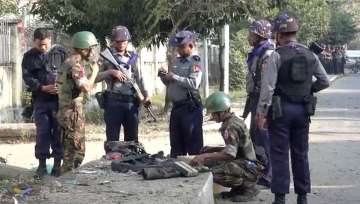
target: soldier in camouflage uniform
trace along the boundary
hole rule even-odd
[[[221,134],[225,142],[225,147],[205,147],[200,151],[203,153],[195,157],[191,162],[192,165],[204,164],[210,166],[211,170],[214,175],[214,182],[231,188],[231,192],[222,192],[223,197],[230,198],[234,202],[246,202],[254,199],[259,192],[256,188],[256,183],[260,175],[260,170],[262,170],[262,166],[256,161],[256,157],[253,145],[247,128],[244,122],[240,118],[236,117],[234,113],[230,112],[230,106],[231,102],[229,97],[222,92],[216,92],[208,97],[205,105],[208,113],[211,113],[212,118],[211,119],[217,122],[222,122],[222,125],[220,129]]]
[[[61,134],[64,150],[64,155],[63,164],[61,168],[61,173],[64,173],[78,167],[82,162],[85,155],[85,131],[84,127],[85,119],[83,108],[84,98],[85,94],[89,93],[94,86],[95,79],[98,73],[99,69],[96,59],[99,55],[93,52],[98,43],[93,33],[86,31],[82,31],[74,34],[72,41],[72,45],[74,49],[74,53],[68,58],[66,60],[62,66],[59,82],[60,86],[59,91],[59,108],[58,119],[61,129]]]

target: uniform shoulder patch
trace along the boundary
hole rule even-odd
[[[200,65],[199,64],[195,64],[193,67],[193,72],[198,73],[196,72],[201,72],[201,70],[202,70]]]
[[[200,57],[197,55],[193,55],[192,58],[193,60],[198,62],[199,60],[200,62]]]

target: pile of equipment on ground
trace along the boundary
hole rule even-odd
[[[136,172],[142,175],[145,180],[160,179],[172,178],[177,177],[193,177],[198,175],[199,171],[186,163],[182,161],[179,161],[165,157],[163,152],[161,151],[156,154],[151,155],[146,152],[142,144],[134,142],[110,141],[105,143],[105,149],[107,153],[105,159],[112,160],[111,165],[112,172],[113,171],[122,173],[126,173],[130,171]]]

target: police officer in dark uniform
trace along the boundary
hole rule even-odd
[[[109,63],[104,61],[101,72],[98,75],[96,82],[105,80],[107,84],[107,90],[105,93],[105,97],[104,118],[106,125],[106,133],[107,141],[119,141],[119,137],[121,126],[124,128],[124,141],[138,141],[139,108],[139,104],[142,103],[149,106],[150,102],[147,91],[145,88],[143,80],[136,64],[138,56],[135,52],[127,51],[128,43],[131,39],[130,31],[124,26],[117,26],[113,28],[111,36],[111,51],[118,63],[124,67],[129,77],[137,83],[144,97],[144,101],[138,101],[135,95],[136,94],[133,87],[126,77],[126,75]]]
[[[259,179],[258,184],[268,188],[270,186],[271,176],[271,167],[269,159],[269,143],[268,132],[265,130],[260,130],[257,126],[255,121],[256,115],[256,109],[258,105],[261,85],[262,72],[268,65],[269,58],[275,48],[272,42],[269,40],[271,36],[271,26],[270,22],[264,19],[260,19],[253,22],[250,26],[248,39],[253,48],[249,54],[247,59],[248,73],[246,77],[246,88],[248,95],[242,118],[246,118],[251,111],[251,116],[250,131],[251,139],[254,144],[256,154],[259,161],[261,161],[266,168],[263,173],[263,177]]]
[[[297,19],[286,14],[276,17],[274,24],[274,30],[278,47],[271,57],[269,65],[266,69],[263,76],[259,105],[257,110],[258,124],[261,129],[266,128],[267,120],[270,137],[271,148],[270,152],[272,165],[272,177],[271,190],[275,195],[275,204],[281,204],[285,203],[285,194],[289,193],[290,176],[289,169],[289,150],[290,148],[295,191],[298,195],[297,200],[298,204],[307,204],[307,193],[311,191],[310,176],[308,158],[308,142],[310,115],[314,115],[316,99],[312,94],[329,86],[329,81],[325,71],[317,56],[306,47],[296,41],[296,34],[299,29],[299,24]],[[312,82],[313,75],[317,80]]]
[[[202,73],[200,63],[200,57],[193,54],[195,46],[196,36],[193,32],[184,30],[179,32],[170,39],[170,45],[176,47],[179,55],[171,68],[170,72],[162,68],[159,71],[159,75],[164,84],[166,85],[170,100],[173,104],[170,119],[170,139],[171,151],[170,156],[175,157],[188,154],[192,155],[199,154],[201,149],[203,146],[203,135],[202,126],[203,118],[201,98],[198,90],[201,82]]]
[[[34,48],[28,51],[24,54],[22,63],[23,79],[28,87],[32,92],[32,96],[34,105],[34,116],[36,128],[36,135],[35,156],[39,161],[39,165],[36,172],[39,177],[42,177],[46,172],[46,159],[54,156],[54,164],[51,175],[58,176],[63,154],[58,128],[58,123],[56,119],[56,115],[58,110],[58,88],[56,81],[60,66],[66,58],[66,53],[64,48],[58,45],[54,46],[50,49],[51,43],[51,36],[49,31],[44,28],[39,28],[34,31]],[[53,152],[50,155],[50,146]]]

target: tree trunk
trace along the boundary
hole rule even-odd
[[[223,45],[221,40],[222,38],[222,34],[223,33],[219,32],[219,36],[218,34],[220,44],[219,47],[219,56],[218,54],[219,60],[220,77],[220,80],[219,91],[224,91],[224,82],[225,78],[224,73],[224,65],[223,61],[224,45]]]
[[[229,27],[228,25],[224,25],[221,30],[220,40],[219,62],[220,64],[220,91],[222,91],[228,94],[229,90]]]

